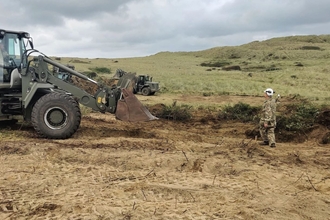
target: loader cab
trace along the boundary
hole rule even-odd
[[[26,54],[24,52],[26,51],[26,47],[23,39],[29,36],[26,32],[15,32],[0,30],[0,88],[11,88],[16,87],[21,85],[21,80],[19,70],[22,67],[26,66],[27,62]]]

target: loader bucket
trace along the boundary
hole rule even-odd
[[[122,94],[122,99],[118,100],[117,107],[115,115],[117,119],[124,121],[135,122],[144,121],[148,121],[158,119],[158,118],[152,115],[146,107],[142,105],[142,104],[133,93],[125,88],[121,88]]]

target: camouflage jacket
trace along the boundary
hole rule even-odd
[[[276,99],[272,98],[265,100],[263,105],[262,114],[261,120],[266,121],[264,122],[276,123]]]

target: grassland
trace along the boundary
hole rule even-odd
[[[154,80],[160,82],[161,93],[176,94],[191,94],[207,96],[230,95],[243,95],[260,96],[265,88],[270,87],[283,96],[299,95],[315,102],[322,104],[330,100],[328,77],[330,70],[330,66],[328,62],[330,55],[330,35],[311,36],[298,36],[275,38],[261,42],[257,41],[238,46],[218,47],[201,51],[183,52],[160,52],[154,55],[144,57],[122,58],[100,58],[92,59],[84,58],[62,57],[60,62],[64,64],[73,64],[79,72],[89,71],[96,67],[105,67],[111,69],[111,74],[107,74],[110,78],[118,68],[130,72],[135,72],[139,74],[150,74]],[[227,66],[239,66],[241,70],[224,71]]]

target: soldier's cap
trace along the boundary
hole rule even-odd
[[[273,89],[269,88],[268,88],[263,92],[265,93],[269,96],[273,96],[273,95],[275,92]]]

